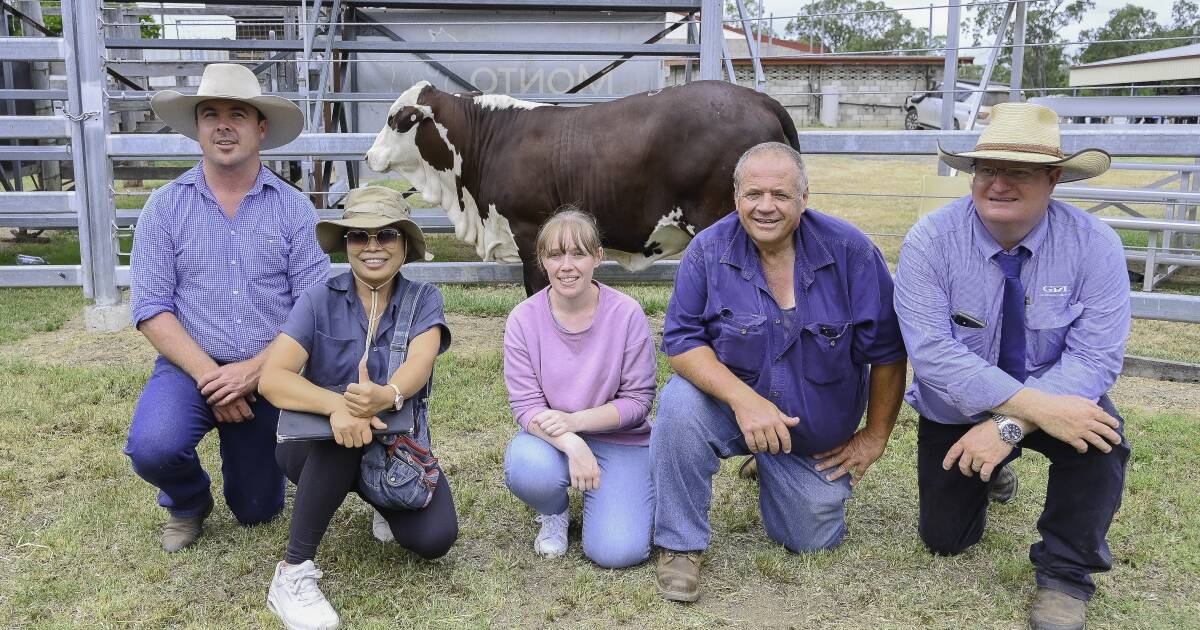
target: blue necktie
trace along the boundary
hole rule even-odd
[[[1015,254],[999,253],[994,258],[1005,275],[1003,294],[1000,348],[997,366],[1018,381],[1023,383],[1027,377],[1026,364],[1026,340],[1024,291],[1020,276],[1021,269],[1028,252],[1023,248],[1019,248]]]

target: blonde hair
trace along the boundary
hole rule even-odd
[[[555,253],[561,253],[563,242],[568,243],[596,258],[601,258],[601,237],[594,217],[573,205],[564,205],[540,227],[536,240],[536,252],[539,262]]]

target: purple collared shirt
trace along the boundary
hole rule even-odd
[[[187,332],[209,356],[220,363],[247,360],[262,351],[278,332],[299,295],[310,286],[326,278],[330,258],[320,250],[315,237],[316,211],[310,200],[263,167],[232,219],[227,216],[206,183],[201,163],[151,194],[138,220],[130,265],[132,319],[135,326],[165,311],[175,314]]]
[[[977,422],[986,412],[1004,403],[1023,386],[996,366],[999,352],[1004,274],[992,257],[1002,249],[980,220],[970,195],[952,202],[921,220],[908,234],[903,244],[896,276],[896,308],[915,376],[905,398],[920,414],[939,423],[958,424]],[[1026,363],[1029,376],[1024,385],[1055,394],[1071,394],[1097,400],[1108,391],[1121,371],[1124,347],[1131,325],[1129,286],[1122,244],[1117,234],[1095,217],[1072,206],[1052,199],[1044,219],[1019,243],[1032,253],[1020,272],[1026,295]],[[983,328],[962,327],[951,320],[956,312],[968,315],[984,324]]]
[[[892,304],[892,280],[882,254],[862,232],[843,220],[806,209],[794,236],[796,251],[794,282],[796,306],[791,325],[769,291],[756,247],[733,212],[700,233],[691,241],[679,266],[664,325],[662,350],[671,357],[701,346],[710,346],[724,365],[787,415],[800,417],[800,424],[792,430],[794,453],[815,454],[844,443],[858,427],[868,400],[868,364],[889,364],[904,358],[905,352]]]

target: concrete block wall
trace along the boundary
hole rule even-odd
[[[822,64],[770,64],[764,68],[767,75],[767,92],[787,108],[798,128],[820,125],[820,93],[824,88],[839,91],[838,127],[903,129],[904,117],[902,106],[906,96],[929,88],[940,79],[942,68],[931,64],[874,64],[870,63]],[[753,87],[753,69],[748,64],[735,67],[738,85]],[[669,86],[683,83],[683,68],[672,68],[666,82]]]

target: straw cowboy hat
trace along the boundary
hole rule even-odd
[[[421,229],[410,217],[410,207],[400,192],[380,186],[365,186],[349,191],[344,200],[344,213],[341,220],[320,220],[316,226],[317,240],[323,251],[330,253],[344,250],[344,234],[347,229],[361,229],[372,231],[393,226],[405,234],[407,247],[405,263],[417,260],[430,260],[433,256],[427,254],[425,237]]]
[[[261,150],[271,149],[287,144],[296,138],[304,127],[304,115],[300,108],[289,100],[277,96],[263,95],[257,77],[247,68],[237,64],[217,63],[206,65],[196,95],[187,95],[171,90],[159,91],[151,100],[151,108],[158,117],[175,131],[196,141],[198,135],[195,109],[200,102],[213,99],[226,99],[244,102],[254,107],[264,115],[268,122],[267,132],[261,143]]]
[[[1062,152],[1057,113],[1047,107],[1026,103],[1002,103],[994,106],[991,111],[992,123],[981,133],[974,151],[953,154],[938,146],[939,158],[952,169],[973,173],[976,160],[988,159],[1060,167],[1064,170],[1059,182],[1070,182],[1098,176],[1108,170],[1112,158],[1101,149],[1086,149],[1068,156]]]

